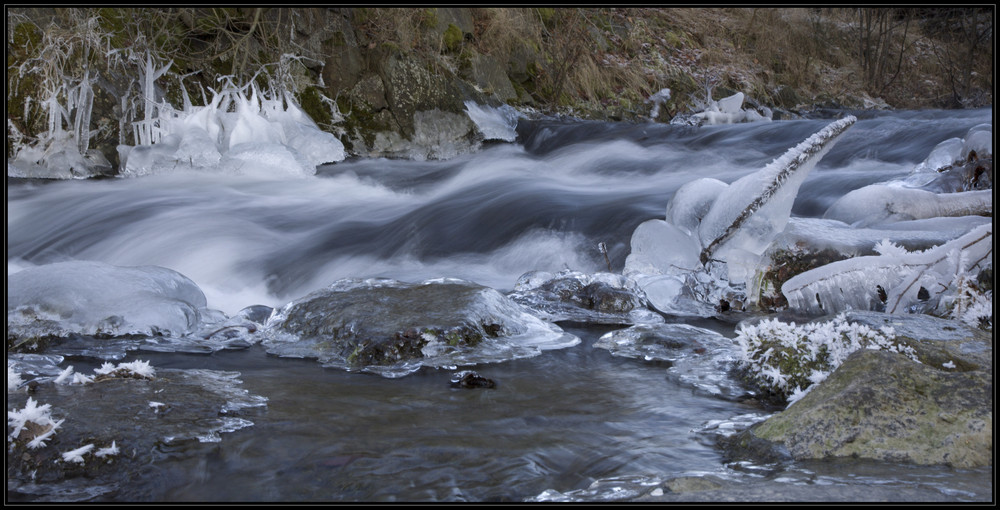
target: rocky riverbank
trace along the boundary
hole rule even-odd
[[[172,106],[207,103],[206,89],[218,89],[220,78],[288,93],[321,128],[338,136],[350,155],[443,159],[476,146],[476,132],[463,102],[515,106],[524,112],[568,115],[586,119],[663,122],[704,105],[706,100],[743,92],[750,106],[772,109],[779,116],[797,115],[816,108],[909,108],[974,107],[993,103],[988,77],[992,75],[992,11],[979,9],[686,9],[452,8],[402,9],[368,8],[126,8],[80,9],[13,8],[8,10],[8,154],[43,153],[59,131],[72,136],[89,166],[114,174],[118,165],[118,145],[135,143],[138,121],[153,122],[156,110],[143,99],[143,84],[149,81]],[[143,69],[151,58],[153,73]]]

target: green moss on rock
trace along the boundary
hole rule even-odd
[[[463,40],[463,34],[460,28],[454,24],[449,24],[443,35],[443,43],[446,50],[450,52],[455,52],[460,48]]]

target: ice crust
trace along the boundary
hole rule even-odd
[[[92,261],[68,261],[27,268],[9,275],[7,312],[9,333],[17,333],[22,337],[47,335],[64,336],[69,333],[89,335],[183,335],[196,329],[206,308],[206,298],[196,284],[181,274],[166,268],[154,266],[120,267]]]

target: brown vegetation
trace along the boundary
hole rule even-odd
[[[184,84],[196,104],[204,100],[203,91],[228,75],[240,84],[253,79],[286,87],[323,126],[331,130],[356,101],[352,96],[361,92],[372,111],[354,110],[352,129],[378,117],[378,89],[365,85],[374,80],[388,81],[381,63],[400,54],[446,80],[470,82],[481,96],[525,107],[592,118],[634,120],[650,115],[646,98],[665,87],[674,92],[661,120],[689,108],[704,95],[706,84],[718,85],[717,94],[740,91],[759,104],[791,110],[821,106],[919,108],[956,108],[993,104],[993,6],[964,8],[520,8],[112,8],[8,9],[8,148],[26,143],[56,118],[37,95],[54,94],[74,80],[95,80],[94,118],[76,118],[69,108],[61,122],[92,122],[97,145],[130,141],[130,124],[143,110],[136,100],[142,63],[148,53],[157,67],[171,64],[158,82],[173,104],[181,105],[179,82]],[[115,115],[100,113],[102,102],[118,109]],[[485,84],[484,75],[506,77]]]

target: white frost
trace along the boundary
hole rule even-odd
[[[111,455],[119,455],[119,449],[117,446],[115,441],[108,447],[102,448],[97,450],[94,454],[96,457],[101,458]]]
[[[9,441],[17,438],[25,427],[30,422],[43,428],[46,431],[35,437],[28,443],[28,447],[33,449],[41,446],[45,446],[45,441],[53,435],[58,427],[66,420],[53,421],[51,414],[51,404],[46,404],[39,406],[33,398],[29,397],[23,409],[16,411],[8,411],[8,427],[12,427],[13,431],[8,436]]]
[[[74,462],[82,464],[84,461],[83,455],[90,452],[96,447],[92,444],[89,444],[62,454],[62,458],[63,462]]]
[[[16,391],[23,382],[23,381],[20,375],[12,366],[8,364],[7,371],[7,378],[8,392]]]

